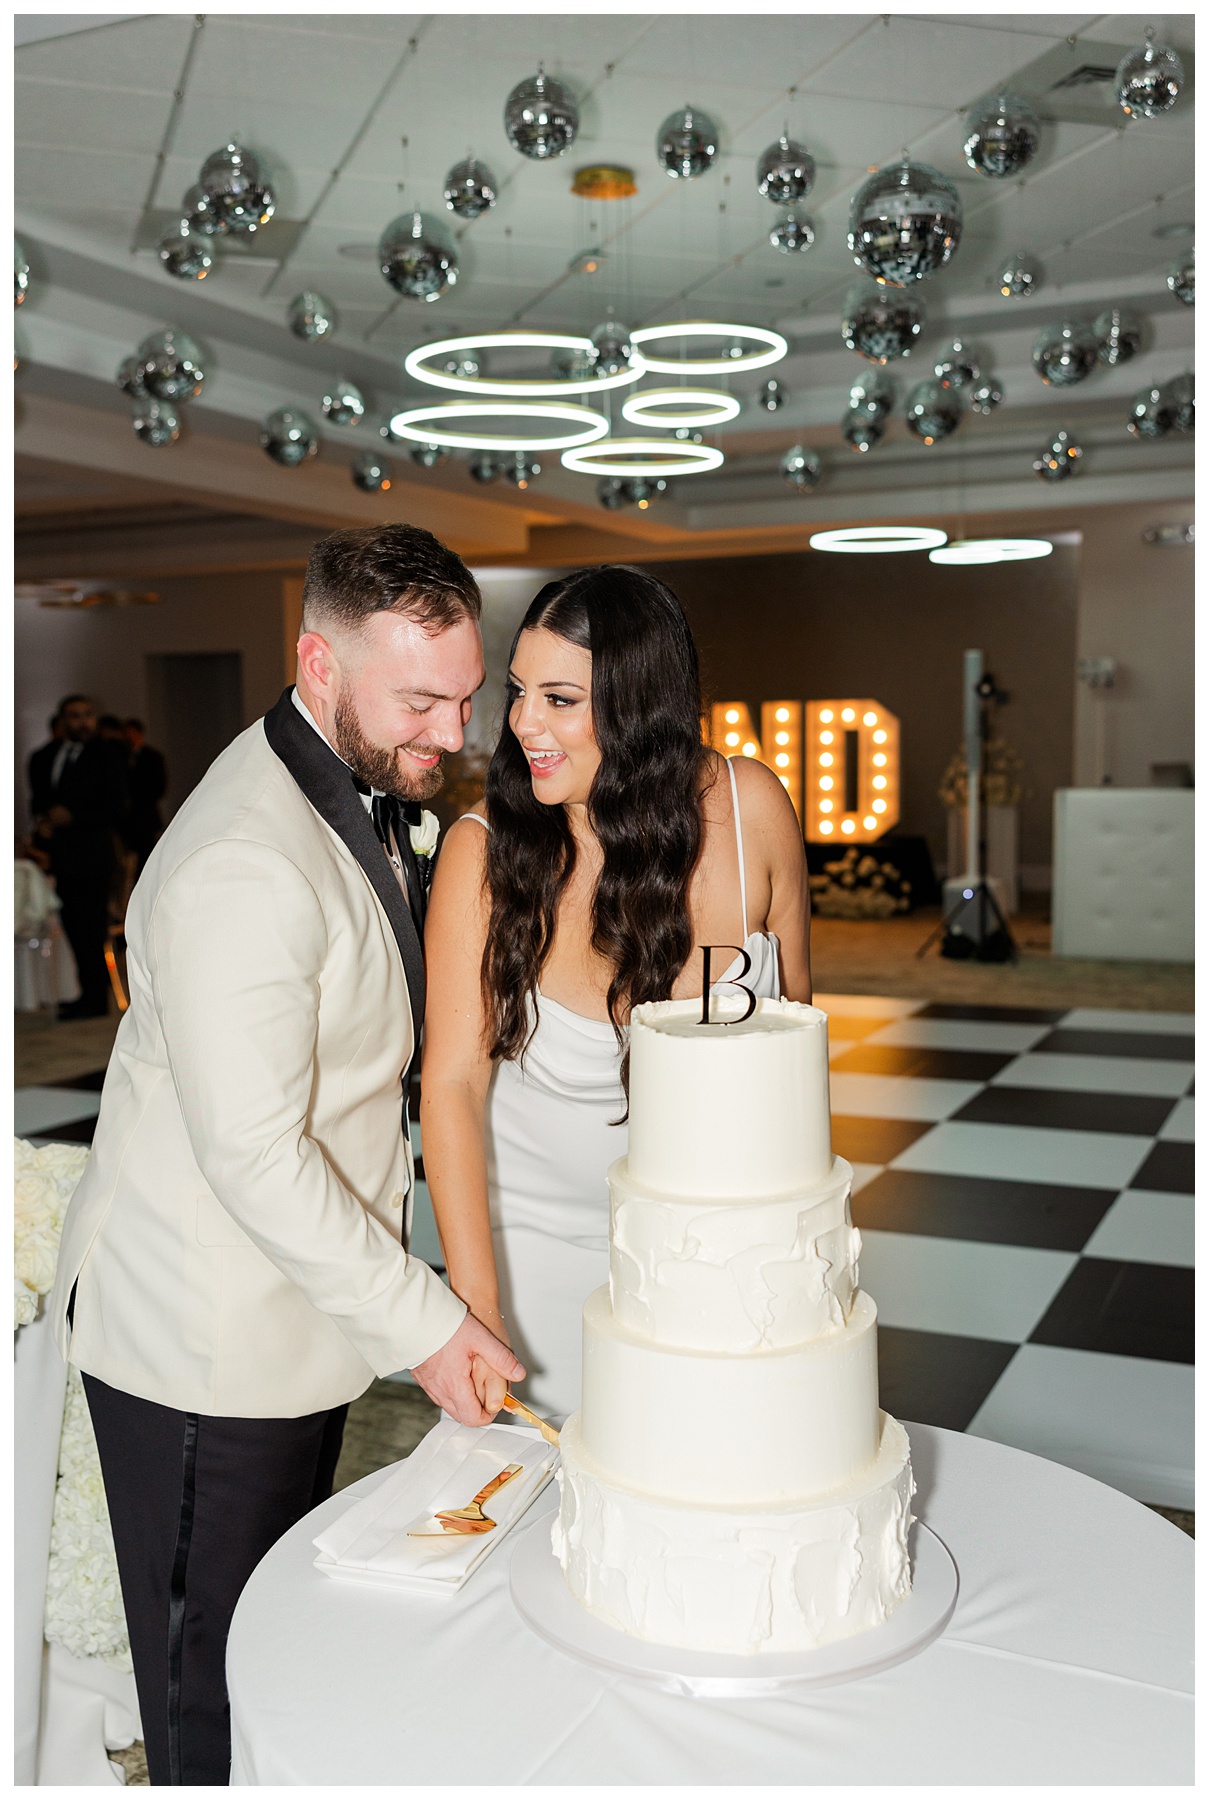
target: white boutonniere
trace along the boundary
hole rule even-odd
[[[431,858],[435,852],[440,832],[440,826],[436,815],[430,811],[423,809],[419,825],[409,825],[409,835],[412,850],[417,857]]]

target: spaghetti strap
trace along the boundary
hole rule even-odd
[[[488,821],[480,815],[472,811],[460,816],[458,822],[464,819],[468,819],[473,820],[483,826],[484,829],[490,830],[490,826]]]
[[[731,788],[737,850],[742,918],[742,937],[745,942],[748,934],[746,889],[743,840],[737,786],[732,760],[726,759]]]

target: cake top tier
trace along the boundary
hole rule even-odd
[[[632,1179],[661,1192],[688,1197],[735,1198],[781,1195],[827,1177],[831,1167],[826,1014],[811,1006],[791,1001],[760,999],[747,1019],[745,995],[712,997],[709,1023],[701,1023],[701,1000],[656,1002],[638,1006],[631,1017],[628,1168]]]

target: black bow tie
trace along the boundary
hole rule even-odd
[[[354,785],[359,795],[372,795],[370,812],[375,831],[383,845],[389,850],[392,828],[397,843],[403,843],[402,825],[419,826],[422,820],[422,809],[418,802],[401,800],[390,794],[374,792],[369,785],[353,776]]]

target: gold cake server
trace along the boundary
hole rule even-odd
[[[559,1434],[557,1430],[531,1410],[527,1405],[511,1394],[506,1394],[502,1403],[504,1410],[522,1418],[537,1429],[546,1441],[557,1447],[559,1443]]]
[[[440,1528],[436,1531],[411,1531],[407,1534],[412,1537],[438,1537],[444,1535],[474,1535],[489,1532],[497,1527],[497,1521],[488,1518],[483,1511],[484,1503],[522,1472],[523,1464],[513,1463],[508,1465],[481,1490],[467,1506],[437,1512],[431,1521]]]

